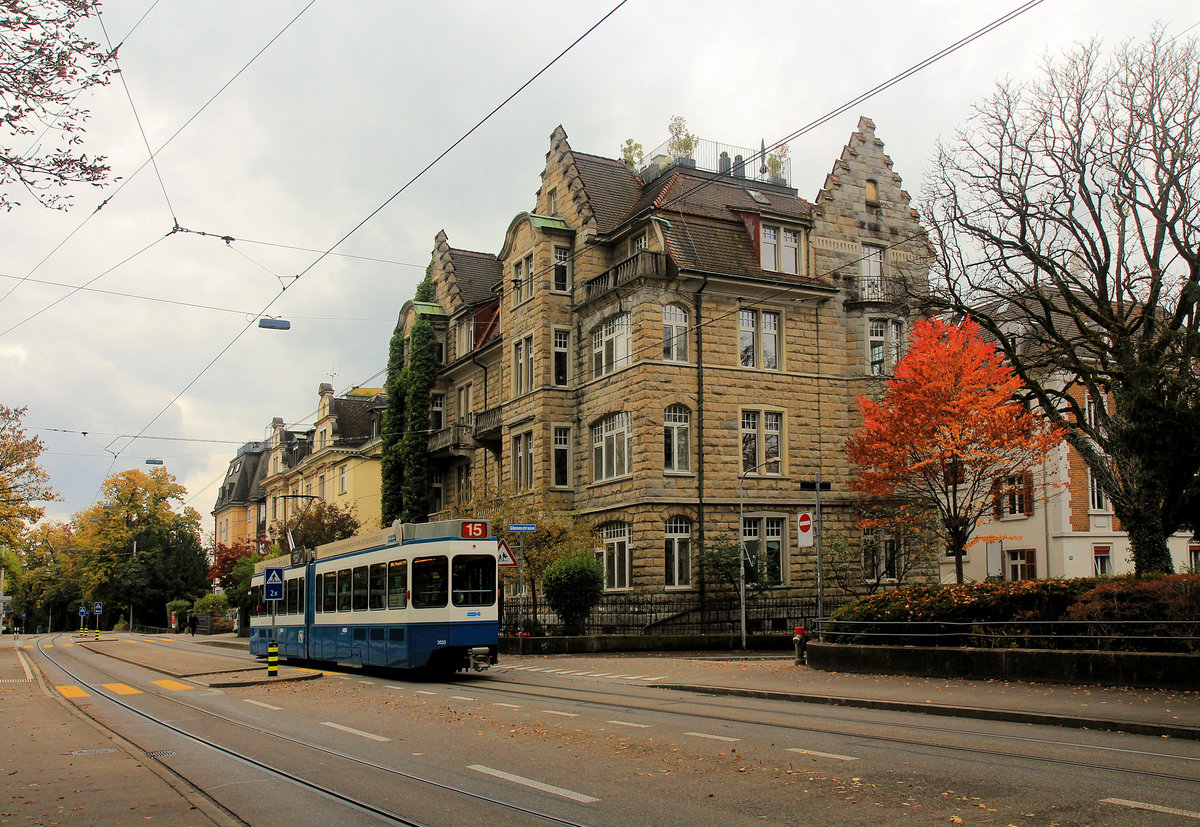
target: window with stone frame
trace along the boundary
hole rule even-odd
[[[781,316],[779,312],[745,308],[739,311],[739,356],[740,364],[745,367],[755,367],[767,370],[781,370]]]
[[[771,223],[764,221],[761,226],[760,235],[760,254],[761,268],[765,271],[778,272],[795,275],[802,275],[805,271],[805,232],[799,227]]]
[[[610,522],[599,527],[599,532],[603,545],[596,550],[596,557],[603,569],[605,578],[604,587],[606,591],[629,589],[631,583],[632,531],[629,523],[619,522]]]
[[[1089,467],[1087,471],[1089,482],[1089,509],[1096,512],[1108,513],[1111,511],[1109,503],[1106,495],[1098,477],[1093,470]]]
[[[552,482],[553,486],[559,488],[569,487],[571,483],[571,428],[567,426],[553,426],[552,468],[553,477]]]
[[[874,583],[879,582],[898,581],[900,572],[901,543],[899,539],[889,532],[879,528],[864,530],[862,538],[863,577],[865,581]]]
[[[444,495],[444,490],[443,473],[441,469],[433,469],[430,473],[430,509],[432,514],[442,510],[445,504]]]
[[[1009,549],[1007,553],[1007,579],[1013,581],[1037,579],[1036,560],[1036,551],[1032,549]]]
[[[570,354],[571,331],[567,329],[555,329],[552,332],[553,349],[552,358],[553,385],[561,387],[568,386],[570,379]]]
[[[996,481],[993,487],[993,518],[998,519],[1013,517],[1028,517],[1034,513],[1034,494],[1032,472],[1009,475]]]
[[[629,365],[631,357],[631,325],[629,313],[625,313],[611,317],[596,327],[593,333],[593,376],[597,377],[606,375]]]
[[[445,394],[439,393],[430,394],[430,429],[434,431],[441,430],[444,426],[445,402]]]
[[[343,463],[339,468],[339,494],[345,495],[348,491],[348,464]]]
[[[533,366],[534,362],[533,347],[533,336],[529,335],[519,339],[513,343],[513,396],[519,396],[533,391]]]
[[[617,412],[602,419],[592,427],[593,459],[593,482],[600,482],[625,476],[632,473],[632,421],[631,414],[627,412]]]
[[[554,261],[552,283],[552,290],[556,292],[569,292],[571,288],[571,273],[572,265],[570,249],[564,247],[554,247]]]
[[[533,487],[533,431],[516,434],[512,438],[512,484],[515,489],[529,489]]]
[[[903,357],[905,344],[904,323],[901,319],[887,318],[869,318],[867,322],[867,360],[868,370],[871,375],[883,375],[893,373],[896,364]]]
[[[878,301],[885,300],[887,296],[884,278],[884,247],[864,243],[861,247],[859,292],[861,300],[868,301]]]
[[[686,588],[691,586],[691,538],[692,522],[685,516],[673,516],[666,521],[664,548],[664,569],[665,587],[670,588]]]
[[[664,470],[682,472],[690,470],[690,409],[680,404],[673,404],[664,410]]]
[[[785,573],[785,555],[784,532],[786,517],[761,517],[743,517],[742,524],[742,540],[748,560],[754,567],[761,584],[771,586],[783,585]]]
[[[471,467],[469,463],[462,463],[456,467],[456,494],[457,502],[462,503],[469,501],[472,496]]]
[[[688,358],[688,311],[680,305],[674,304],[669,304],[663,307],[663,359],[669,361],[677,361],[686,362]]]
[[[783,412],[775,410],[741,409],[741,433],[742,473],[746,475],[777,475],[782,474]]]
[[[1113,573],[1111,562],[1111,545],[1105,544],[1093,545],[1094,576],[1105,576]]]

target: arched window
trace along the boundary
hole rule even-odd
[[[596,556],[605,571],[605,590],[627,589],[631,581],[631,526],[626,522],[610,522],[599,527],[599,533],[603,541],[603,547],[597,551]]]
[[[690,574],[691,559],[690,554],[691,522],[687,517],[673,516],[667,520],[665,532],[665,586],[670,587],[687,587],[691,585]]]
[[[688,361],[688,311],[679,305],[671,304],[663,307],[663,359],[670,361]]]
[[[674,404],[664,410],[664,471],[690,471],[690,410],[684,405]]]

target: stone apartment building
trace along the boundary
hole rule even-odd
[[[231,462],[214,511],[216,540],[229,546],[238,540],[275,539],[278,528],[315,498],[345,508],[352,506],[363,530],[375,530],[380,523],[380,425],[385,402],[380,388],[358,388],[338,397],[329,383],[322,383],[318,389],[319,403],[313,427],[289,430],[282,418],[274,417],[266,440],[247,444]]]
[[[584,517],[600,534],[607,591],[695,591],[703,581],[696,546],[743,536],[760,553],[767,579],[786,594],[811,594],[816,580],[813,549],[796,547],[796,514],[813,508],[816,477],[830,486],[822,495],[824,533],[857,535],[843,442],[860,421],[856,397],[872,392],[898,356],[914,310],[906,298],[923,290],[927,240],[871,121],[862,117],[812,203],[789,185],[787,163],[762,164],[754,152],[704,141],[684,158],[651,152],[649,164],[632,171],[622,161],[575,151],[561,126],[553,131],[535,203],[512,219],[497,253],[459,250],[439,231],[433,253],[434,301],[406,303],[398,322],[404,331],[423,315],[439,330],[441,371],[431,397],[430,480],[435,513],[484,490],[510,491],[538,506],[568,511]],[[885,562],[875,576],[889,576]]]

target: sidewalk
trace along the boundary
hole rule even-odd
[[[34,640],[28,636],[0,635],[0,707],[7,713],[0,717],[0,750],[4,757],[0,767],[6,783],[0,795],[0,822],[54,825],[156,823],[188,825],[230,825],[241,824],[125,739],[100,728],[46,684],[25,647]]]

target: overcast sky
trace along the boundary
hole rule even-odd
[[[323,259],[318,257],[373,213],[433,159],[611,10],[618,0],[555,2],[441,2],[109,0],[102,10],[133,104],[119,80],[87,97],[86,150],[107,155],[119,182],[103,190],[78,188],[69,213],[25,204],[0,217],[0,295],[19,285],[0,305],[0,403],[29,407],[24,423],[49,446],[41,460],[62,500],[48,505],[47,518],[64,519],[94,502],[105,476],[160,459],[189,491],[188,503],[208,518],[228,461],[242,442],[262,439],[273,416],[297,424],[313,422],[319,384],[380,386],[395,316],[424,273],[437,231],[445,228],[453,247],[495,252],[513,215],[532,208],[552,130],[562,124],[575,150],[614,157],[627,137],[649,149],[666,140],[668,119],[681,114],[700,137],[747,147],[776,141],[1015,8],[1018,2],[739,2],[630,0],[497,114]],[[1042,57],[1097,35],[1107,44],[1145,35],[1157,19],[1174,35],[1200,23],[1195,0],[1129,3],[1047,0],[1002,27],[791,143],[793,185],[811,201],[861,115],[871,117],[909,192],[917,196],[937,139],[948,139],[999,77],[1035,78]],[[289,332],[258,329],[253,319],[275,297],[268,314],[291,320]],[[134,174],[149,158],[133,109],[158,162]],[[266,46],[266,50],[201,112],[202,107]]]

